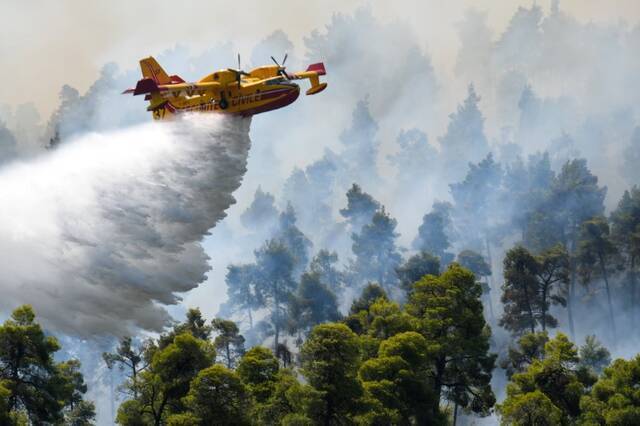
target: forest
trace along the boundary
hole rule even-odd
[[[504,424],[541,425],[575,424],[630,425],[640,421],[637,388],[640,377],[640,356],[612,361],[610,351],[592,334],[581,344],[573,343],[575,306],[602,313],[612,345],[634,336],[617,334],[616,319],[634,323],[637,288],[637,261],[640,254],[640,190],[636,186],[626,193],[608,217],[602,215],[604,191],[581,159],[567,162],[557,176],[549,167],[548,157],[543,155],[505,174],[490,156],[472,167],[463,181],[452,186],[455,204],[440,203],[425,215],[414,244],[417,253],[403,260],[395,241],[396,222],[373,197],[354,184],[346,195],[348,205],[340,212],[352,230],[354,260],[342,271],[336,253],[323,249],[310,259],[310,241],[298,228],[292,206],[278,215],[275,235],[255,251],[255,263],[230,265],[227,271],[228,299],[225,310],[246,314],[252,341],[270,341],[266,344],[248,345],[236,322],[224,318],[205,319],[198,308],[189,309],[185,320],[154,339],[123,338],[114,352],[102,354],[108,368],[120,368],[126,378],[120,389],[126,396],[115,419],[120,425],[319,424],[457,424],[459,416],[486,416],[495,410]],[[89,425],[95,408],[82,398],[86,389],[77,360],[55,362],[52,355],[61,348],[55,338],[44,335],[31,307],[23,305],[0,327],[0,361],[6,378],[0,388],[5,420],[25,425],[27,413],[31,421]],[[516,222],[503,225],[523,238],[505,253],[500,298],[504,311],[496,318],[489,293],[491,269],[481,252],[468,249],[452,255],[447,229],[462,214],[470,213],[459,206],[490,196],[520,196],[518,204],[526,207]],[[259,192],[244,218],[276,212],[270,195]],[[495,369],[503,369],[508,381],[504,400],[497,405],[491,382]],[[511,334],[509,346],[500,348],[489,323],[496,323]],[[339,301],[356,288],[358,293],[345,315],[341,313]],[[566,207],[549,212],[547,206],[560,196]],[[500,231],[475,233],[480,242]],[[557,332],[560,316],[569,333]],[[258,323],[252,319],[260,311],[266,313]]]
[[[104,263],[91,259],[90,266],[67,275],[52,274],[47,293],[35,293],[31,282],[5,280],[3,308],[12,312],[0,326],[0,424],[15,425],[244,425],[640,425],[640,310],[640,112],[636,78],[640,65],[635,49],[640,45],[640,27],[580,23],[552,0],[549,13],[537,5],[517,8],[503,33],[494,34],[482,12],[468,11],[457,31],[461,42],[452,83],[434,65],[406,27],[381,22],[365,7],[350,15],[336,14],[325,28],[305,36],[305,59],[324,58],[330,79],[321,119],[311,104],[279,113],[278,120],[252,119],[248,171],[227,216],[216,217],[216,227],[192,237],[199,247],[165,245],[157,229],[179,234],[174,228],[141,228],[155,213],[144,210],[130,218],[109,207],[100,218],[132,232],[125,242],[104,231],[105,247],[116,248],[126,271],[106,274]],[[64,85],[58,108],[44,125],[31,104],[0,108],[0,159],[5,167],[43,155],[57,155],[84,133],[113,131],[149,120],[140,105],[116,97],[138,73],[109,64],[85,94]],[[235,57],[227,43],[196,56],[180,45],[163,53],[158,60],[175,68],[187,62],[195,76],[222,57]],[[349,78],[390,55],[398,64],[394,76],[407,82],[390,90],[388,78],[381,73],[358,86]],[[253,49],[254,64],[268,52],[295,50],[285,33],[277,30]],[[177,255],[150,260],[144,268],[126,259],[131,241],[143,251],[160,246]],[[159,264],[183,261],[190,254],[186,267],[158,274]],[[88,291],[64,282],[74,275],[87,276]],[[193,200],[196,222],[207,215],[209,206]],[[75,247],[80,234],[71,224],[65,247]],[[100,303],[91,292],[114,295]],[[304,62],[293,51],[291,64]],[[166,200],[181,198],[167,189]],[[88,306],[69,315],[70,306]],[[407,49],[393,49],[391,38]],[[12,249],[0,240],[0,252]],[[25,305],[21,292],[33,296]],[[371,34],[368,41],[352,34]]]

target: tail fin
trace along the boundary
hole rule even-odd
[[[170,84],[171,80],[167,73],[163,69],[153,57],[148,57],[140,61],[140,65],[142,73],[145,78],[149,78],[154,80],[158,85],[166,84]]]
[[[306,71],[311,71],[315,72],[319,75],[326,75],[326,71],[324,65],[324,63],[317,63],[309,65]]]

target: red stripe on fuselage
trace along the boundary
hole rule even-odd
[[[299,94],[299,89],[297,85],[295,88],[281,88],[232,98],[228,100],[233,106],[237,106],[239,102],[243,102],[244,100],[254,98],[254,100],[247,103],[272,99],[274,100],[262,106],[234,112],[228,114],[247,116],[256,114],[281,108],[290,104],[298,98]],[[205,103],[193,106],[180,108],[175,106],[169,100],[165,106],[173,114],[192,112],[206,112],[213,111],[221,113],[226,113],[226,111],[220,109],[218,103]]]

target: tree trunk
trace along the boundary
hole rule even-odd
[[[252,312],[250,308],[248,309],[248,313],[250,329],[251,330],[253,329],[253,325]]]
[[[486,283],[489,288],[489,291],[487,295],[488,305],[489,303],[490,318],[492,325],[495,323],[495,317],[492,302],[491,296],[492,292],[492,288],[491,284],[489,280],[490,275],[487,279]]]
[[[457,424],[457,420],[458,404],[456,401],[454,405],[453,422],[453,426],[456,426]]]
[[[162,421],[163,413],[167,403],[167,397],[163,395],[163,398],[159,408],[157,412],[155,413],[154,414],[154,418],[155,426],[160,426],[162,425]]]
[[[605,283],[606,293],[609,312],[610,322],[612,329],[615,344],[617,342],[617,335],[615,322],[612,302],[611,298],[610,289],[606,268],[602,254],[599,254],[599,257],[601,269]]]
[[[541,318],[542,326],[542,331],[544,332],[546,331],[546,327],[547,301],[547,290],[548,288],[546,283],[543,287],[542,298],[542,320]]]
[[[16,388],[18,383],[14,382],[14,386],[12,387],[12,391],[11,395],[9,399],[8,411],[10,412],[16,409],[17,407],[17,396],[15,388]]]
[[[492,258],[489,240],[488,237],[485,236],[485,245],[487,253],[487,262],[489,265],[490,269],[492,269]]]
[[[327,409],[325,417],[324,422],[323,422],[325,426],[331,426],[333,417],[333,404],[331,398],[327,401]]]
[[[572,304],[574,296],[574,291],[576,276],[575,266],[573,262],[571,264],[571,270],[568,295],[567,296],[567,310],[568,318],[571,340],[575,341],[575,333],[573,317]]]
[[[575,341],[575,330],[573,316],[572,305],[574,298],[576,277],[575,252],[575,226],[573,226],[574,231],[570,238],[567,239],[565,235],[565,241],[569,240],[567,245],[568,247],[570,266],[570,279],[568,292],[567,299],[567,309],[569,326],[571,338],[572,341]]]
[[[533,314],[533,310],[531,304],[531,299],[529,295],[528,287],[527,286],[525,282],[524,286],[524,290],[527,304],[527,309],[529,314],[531,333],[535,333],[535,319]]]
[[[136,401],[138,397],[137,386],[137,370],[135,364],[133,364],[132,367],[132,379],[134,395],[134,399],[136,399]]]
[[[488,297],[490,310],[491,318],[492,323],[495,323],[495,318],[493,310],[492,302],[491,298],[494,290],[493,269],[492,258],[490,246],[488,239],[485,236],[485,243],[487,254],[487,262],[489,266],[491,273],[487,278],[487,284],[489,288],[489,292]]]
[[[434,387],[435,401],[433,413],[434,419],[438,414],[442,388],[442,382],[444,374],[444,370],[446,366],[446,359],[442,358],[437,360],[435,367],[436,367],[436,376],[433,383]]]
[[[280,325],[279,318],[279,301],[277,283],[274,286],[274,322],[275,322],[274,326],[275,330],[274,343],[274,349],[276,353],[278,348],[279,340],[279,334],[280,330],[279,329]]]
[[[16,354],[11,370],[10,378],[13,385],[11,391],[11,395],[9,399],[9,412],[17,409],[17,400],[18,398],[17,391],[19,383],[19,372],[21,361],[23,357],[23,350],[20,346]]]
[[[230,369],[231,369],[231,364],[230,347],[230,343],[228,342],[227,341],[225,347],[226,351],[227,363],[227,368]]]

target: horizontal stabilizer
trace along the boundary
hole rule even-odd
[[[146,94],[159,91],[158,85],[153,79],[149,78],[144,78],[146,79],[139,80],[133,92],[133,96],[144,94]]]
[[[171,75],[170,78],[170,84],[186,83],[185,82],[185,80],[184,80],[180,77],[177,75]]]
[[[320,83],[316,85],[314,85],[309,89],[306,91],[306,95],[313,95],[319,93],[324,90],[327,86],[327,83]]]

